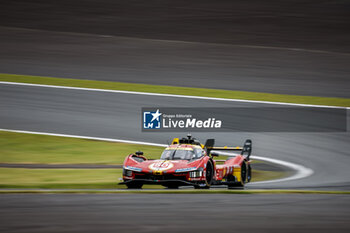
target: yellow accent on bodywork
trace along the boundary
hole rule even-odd
[[[153,174],[156,175],[162,175],[163,173],[163,171],[153,171]]]
[[[179,138],[174,138],[171,144],[173,145],[174,144],[179,144]]]
[[[233,174],[237,179],[238,182],[241,182],[241,168],[240,167],[238,168],[234,168]]]

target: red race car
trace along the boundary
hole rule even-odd
[[[228,188],[235,187],[244,187],[244,184],[251,180],[251,168],[249,159],[252,149],[252,141],[248,139],[245,142],[243,147],[214,147],[215,139],[208,139],[204,146],[189,134],[186,138],[175,138],[172,142],[163,152],[159,160],[149,160],[139,151],[126,157],[123,166],[123,181],[119,184],[124,184],[129,188],[141,188],[145,184],[159,184],[169,188],[177,188],[180,186],[193,186],[196,188],[210,188],[211,185],[227,185]],[[214,160],[213,157],[221,155],[223,150],[234,151],[239,151],[240,154],[230,154],[227,160]]]

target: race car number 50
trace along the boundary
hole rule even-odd
[[[154,163],[149,166],[149,169],[158,171],[162,171],[170,169],[175,165],[169,161],[160,161],[155,163]]]

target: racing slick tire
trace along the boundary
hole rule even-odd
[[[141,189],[143,185],[142,183],[129,183],[131,184],[126,184],[127,188],[130,189]]]
[[[250,164],[248,165],[247,178],[247,182],[250,182],[252,178],[252,170]]]
[[[206,178],[204,182],[205,183],[203,183],[199,186],[195,186],[195,189],[209,189],[212,183],[214,175],[214,167],[212,161],[209,160],[206,167],[206,175],[205,173]]]
[[[240,178],[241,181],[233,183],[228,185],[228,189],[233,188],[244,188],[245,183],[250,181],[251,177],[251,170],[250,166],[245,163],[247,162],[243,162],[242,164]],[[235,181],[235,177],[231,176],[232,177],[228,177],[228,181]]]

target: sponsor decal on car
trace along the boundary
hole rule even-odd
[[[126,169],[138,172],[141,172],[143,170],[140,168],[129,166],[125,166],[127,167],[123,167]]]
[[[189,167],[191,168],[186,168],[176,169],[175,172],[184,172],[193,171],[197,169],[196,167]]]

